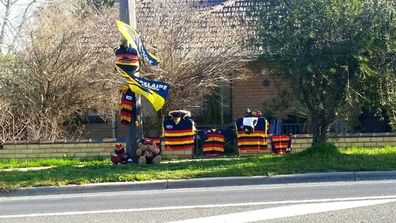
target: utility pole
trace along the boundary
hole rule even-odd
[[[222,126],[224,126],[224,84],[222,83],[220,87],[220,119],[221,119],[220,121]]]
[[[136,154],[137,146],[137,140],[143,137],[142,125],[141,104],[141,95],[136,94],[136,106],[137,120],[131,121],[128,131],[126,139],[126,148],[128,155],[130,155],[135,163],[137,163],[137,158]],[[133,29],[137,30],[136,21],[136,13],[135,0],[119,0],[119,10],[120,20],[130,25]],[[140,76],[137,72],[135,76]]]

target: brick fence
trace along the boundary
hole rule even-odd
[[[112,139],[105,139],[100,141],[81,140],[77,142],[48,142],[32,143],[26,142],[6,143],[0,146],[0,159],[28,159],[51,158],[72,157],[81,158],[88,158],[108,157],[114,150],[114,146],[117,142]],[[368,148],[388,146],[396,146],[396,133],[377,133],[373,134],[355,134],[339,135],[334,137],[330,137],[329,141],[335,143],[339,148],[356,147],[364,147]],[[312,141],[311,135],[295,135],[293,141],[293,152],[299,152],[309,147]],[[171,152],[167,152],[163,155],[166,157],[179,157],[181,154],[174,154]],[[183,157],[188,158],[185,153]]]
[[[389,146],[396,146],[396,133],[359,133],[355,134],[348,134],[333,136],[329,137],[329,142],[335,143],[338,148],[361,147],[369,148]],[[294,152],[298,152],[303,150],[307,148],[311,145],[312,139],[312,135],[296,135],[293,140],[293,148]]]
[[[92,142],[89,140],[84,140],[77,142],[53,142],[31,143],[27,142],[7,143],[3,144],[0,150],[0,159],[28,159],[51,158],[59,158],[63,157],[74,158],[88,158],[109,157],[110,153],[114,151],[114,145],[117,143],[111,139],[107,139],[100,142]]]

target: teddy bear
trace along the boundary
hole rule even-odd
[[[113,165],[117,165],[119,163],[125,164],[128,163],[132,163],[132,160],[130,156],[128,156],[123,145],[121,144],[116,144],[115,147],[114,153],[111,154],[111,161]]]
[[[146,138],[144,139],[138,140],[136,154],[138,157],[138,162],[140,165],[144,165],[148,163],[159,164],[161,160],[160,150],[157,146],[153,141],[152,139]]]

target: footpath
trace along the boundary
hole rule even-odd
[[[277,184],[307,183],[324,182],[348,182],[359,181],[382,180],[396,180],[396,171],[363,171],[361,172],[334,172],[314,173],[267,176],[237,177],[222,177],[200,178],[177,180],[168,180],[150,181],[134,182],[112,183],[106,183],[82,185],[55,186],[47,187],[36,187],[22,188],[9,191],[0,191],[0,197],[23,196],[28,196],[54,194],[88,193],[126,191],[151,190],[176,189],[183,188],[194,188],[211,187],[234,186],[262,185]]]

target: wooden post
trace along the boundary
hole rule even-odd
[[[143,137],[142,125],[141,104],[141,95],[136,94],[136,102],[137,120],[133,120],[130,124],[127,135],[126,140],[126,148],[127,152],[132,158],[134,163],[137,163],[137,158],[136,154],[137,146],[137,140]],[[120,20],[128,24],[136,30],[136,19],[135,0],[119,0],[119,8]],[[138,72],[135,76],[139,76]],[[136,126],[135,121],[137,121],[137,125]]]

